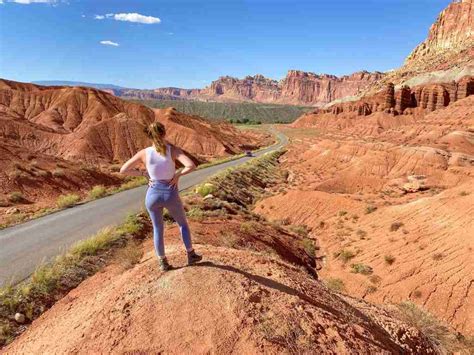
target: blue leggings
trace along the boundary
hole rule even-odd
[[[165,257],[164,236],[163,207],[167,209],[174,220],[178,223],[183,241],[187,251],[191,251],[192,249],[191,235],[182,203],[177,188],[173,187],[166,182],[160,181],[156,181],[148,188],[145,201],[145,205],[152,221],[154,234],[154,244],[157,255],[161,258]]]

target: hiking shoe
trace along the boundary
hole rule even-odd
[[[197,254],[196,253],[193,249],[192,251],[188,252],[187,253],[188,265],[191,265],[202,260],[202,256]]]
[[[169,270],[173,268],[172,267],[168,262],[166,258],[162,258],[164,259],[159,259],[159,266],[161,271],[165,271],[164,272]]]

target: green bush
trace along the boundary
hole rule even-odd
[[[61,208],[65,208],[70,207],[74,205],[80,201],[80,196],[79,196],[75,194],[66,194],[68,195],[63,195],[59,196],[56,203],[57,207]]]
[[[369,266],[364,264],[358,263],[356,264],[352,264],[351,266],[352,270],[350,270],[354,273],[357,273],[365,275],[369,275],[373,273],[373,271],[372,267]]]
[[[201,185],[199,185],[196,189],[196,194],[197,192],[200,196],[204,197],[217,191],[217,190],[216,186],[210,183],[205,183]]]

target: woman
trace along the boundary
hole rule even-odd
[[[165,271],[172,269],[165,256],[164,239],[163,206],[167,209],[172,217],[179,225],[182,239],[186,248],[188,265],[192,264],[201,260],[202,256],[196,254],[192,246],[191,236],[184,209],[178,191],[178,182],[180,177],[189,173],[195,169],[195,165],[191,159],[184,154],[182,150],[169,144],[165,139],[165,125],[155,121],[144,130],[154,145],[140,151],[123,165],[119,172],[132,176],[146,176],[146,172],[137,169],[141,166],[145,165],[150,181],[146,196],[145,203],[153,225],[154,245],[159,260],[160,270]],[[176,159],[185,167],[181,170],[176,170],[175,165]]]

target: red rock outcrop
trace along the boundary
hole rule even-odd
[[[367,116],[375,112],[384,111],[395,114],[403,114],[407,109],[420,108],[428,112],[434,111],[447,106],[452,103],[474,94],[474,77],[465,77],[457,82],[454,81],[446,84],[437,84],[421,85],[411,88],[405,85],[396,90],[394,84],[390,83],[386,85],[385,89],[374,95],[365,96],[358,100],[338,103],[322,109],[316,110],[315,112],[336,114],[356,112],[360,116]]]
[[[431,26],[427,39],[418,46],[413,51],[406,60],[407,65],[415,64],[420,61],[426,61],[427,58],[434,57],[438,57],[455,52],[461,52],[474,45],[474,0],[463,0],[461,1],[455,1],[448,6],[439,16],[435,23]]]
[[[187,99],[205,101],[248,102],[287,104],[314,106],[325,104],[337,99],[358,94],[382,78],[385,74],[378,72],[371,73],[364,71],[341,77],[324,74],[320,75],[296,70],[290,70],[285,78],[279,82],[259,74],[241,79],[228,76],[224,76],[212,82],[208,87],[201,89],[161,88],[151,90],[124,89],[114,90],[115,95],[122,97],[141,99],[169,99],[174,100]]]

